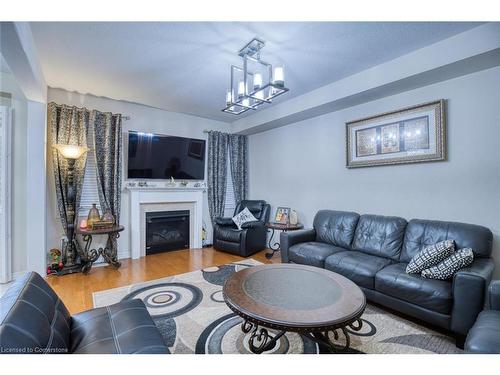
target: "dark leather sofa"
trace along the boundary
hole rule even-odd
[[[281,256],[283,262],[291,262],[316,266],[344,275],[356,283],[364,292],[367,299],[452,332],[457,336],[457,346],[463,346],[464,339],[485,304],[485,295],[495,265],[491,259],[492,243],[492,232],[487,228],[476,225],[453,222],[413,219],[408,222],[400,217],[369,215],[362,215],[352,212],[322,210],[315,215],[313,229],[281,233]],[[474,252],[475,259],[472,265],[456,273],[451,281],[424,279],[419,275],[407,274],[404,269],[413,256],[427,246],[447,239],[455,240],[458,248],[471,247]]]
[[[52,289],[39,274],[31,272],[16,280],[0,300],[0,353],[7,354],[50,354],[71,353],[94,354],[145,354],[168,353],[168,349],[164,343],[161,335],[151,318],[143,302],[137,299],[122,302],[109,306],[90,310],[71,316],[63,303]]]
[[[246,208],[254,215],[257,221],[250,222],[243,224],[240,231],[231,218],[227,218],[219,217],[215,218],[213,228],[213,246],[215,249],[246,257],[266,248],[267,229],[265,225],[268,222],[270,213],[270,205],[262,200],[243,200],[236,206],[233,217]]]
[[[475,323],[468,333],[465,345],[465,350],[470,353],[487,354],[500,354],[500,280],[496,280],[491,282],[489,289],[488,300],[489,309],[481,312],[478,317]]]

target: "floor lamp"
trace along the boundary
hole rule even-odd
[[[78,271],[76,261],[77,252],[74,240],[75,222],[76,213],[75,212],[76,188],[74,181],[74,172],[75,162],[84,154],[89,150],[85,147],[66,144],[57,144],[53,147],[56,148],[63,157],[67,160],[68,164],[66,193],[66,231],[68,241],[64,253],[64,269],[62,273],[69,273]]]

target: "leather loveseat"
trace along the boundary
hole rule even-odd
[[[327,269],[345,276],[357,284],[364,292],[367,299],[452,332],[457,336],[457,346],[461,347],[468,332],[485,303],[485,296],[495,264],[490,257],[492,249],[492,232],[487,228],[476,225],[453,222],[414,219],[407,221],[400,217],[369,215],[362,215],[352,212],[322,210],[315,215],[313,229],[281,233],[281,252],[282,262],[291,262],[310,265]],[[418,275],[405,273],[405,269],[412,257],[427,246],[447,239],[454,240],[458,248],[469,247],[473,249],[475,258],[472,265],[456,273],[451,281],[425,279]]]
[[[244,223],[241,230],[235,225],[231,218],[216,217],[214,220],[213,230],[213,246],[215,249],[246,257],[266,248],[267,229],[265,224],[268,222],[270,213],[270,205],[262,200],[243,200],[236,206],[233,217],[246,208],[250,211],[257,220],[255,221]]]
[[[465,349],[468,353],[489,354],[500,354],[500,280],[496,280],[491,282],[488,295],[488,304],[489,309],[482,311],[479,315],[475,323],[468,333],[465,345]]]
[[[63,303],[52,289],[39,274],[31,272],[16,280],[0,300],[0,354],[45,354],[79,353],[86,354],[152,354],[169,352],[158,329],[152,320],[142,300],[135,299],[121,302],[110,306],[93,309],[71,316]]]

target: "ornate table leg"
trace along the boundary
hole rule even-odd
[[[83,240],[85,244],[84,249],[80,255],[82,263],[82,271],[85,275],[91,270],[92,265],[99,257],[99,251],[95,249],[91,249],[92,239],[92,235],[83,235]]]
[[[271,250],[271,252],[265,255],[267,259],[271,259],[274,255],[274,253],[280,250],[280,243],[278,242],[272,243],[273,238],[275,233],[275,229],[271,228],[271,235],[269,241],[268,246]]]
[[[253,354],[260,354],[264,352],[272,349],[275,347],[276,343],[285,333],[285,331],[281,331],[274,336],[270,334],[266,328],[259,328],[259,326],[246,320],[242,323],[241,328],[244,333],[251,333],[249,340],[249,347]]]
[[[107,243],[105,248],[100,250],[100,252],[107,263],[111,265],[116,269],[120,267],[121,265],[117,258],[117,238],[119,238],[119,232],[115,232],[113,233],[109,233]]]
[[[361,319],[357,319],[357,320],[344,326],[330,331],[309,333],[301,334],[304,336],[327,348],[330,352],[337,353],[347,352],[350,347],[350,337],[347,327],[354,331],[359,331],[362,327],[362,323]],[[339,331],[341,332],[345,339],[345,343],[340,345],[339,346],[338,342],[340,338]]]

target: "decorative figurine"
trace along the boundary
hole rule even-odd
[[[60,250],[54,248],[49,251],[50,259],[50,264],[47,269],[47,275],[53,274],[58,272],[62,270],[64,266],[64,265],[61,258],[62,258],[62,254]]]

